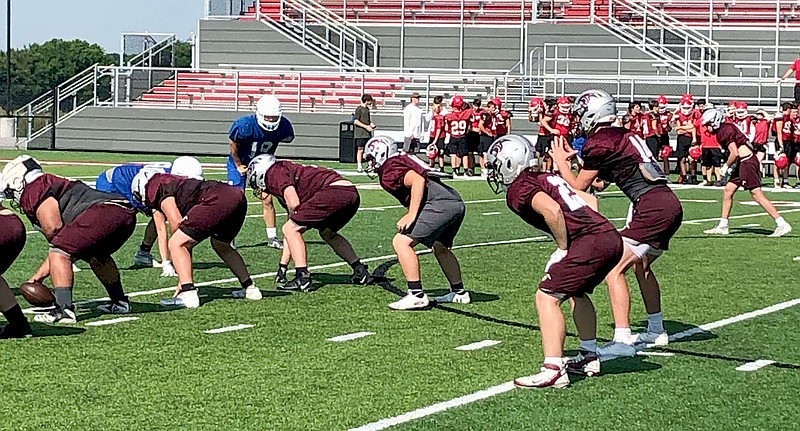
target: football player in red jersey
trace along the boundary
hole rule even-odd
[[[575,191],[560,177],[555,174],[540,172],[532,146],[523,136],[509,135],[494,142],[489,151],[489,165],[492,171],[488,179],[490,185],[497,194],[506,188],[508,207],[530,225],[552,236],[557,245],[545,267],[545,272],[536,294],[536,304],[540,323],[544,353],[544,363],[540,373],[516,379],[514,385],[521,388],[567,387],[570,383],[568,372],[586,375],[599,375],[600,361],[597,353],[596,330],[597,326],[595,309],[589,296],[621,259],[623,252],[622,238],[613,225],[596,211],[597,200],[582,191]],[[562,359],[566,330],[565,319],[560,305],[567,300],[571,303],[580,341],[579,355],[565,363]]]
[[[480,161],[481,167],[481,176],[485,178],[487,174],[486,165],[486,153],[496,136],[495,114],[488,109],[482,112],[481,114],[479,126],[480,132],[480,144],[479,149],[481,157]]]
[[[56,307],[49,312],[35,316],[37,322],[48,323],[72,324],[77,322],[72,294],[74,283],[73,262],[80,259],[89,263],[94,273],[105,288],[111,300],[109,304],[96,307],[101,313],[126,314],[131,312],[131,305],[123,290],[117,265],[111,255],[119,249],[130,237],[135,229],[136,213],[129,201],[118,195],[95,190],[84,183],[45,173],[37,161],[29,156],[23,155],[8,163],[3,169],[1,191],[6,198],[15,202],[32,223],[45,235],[51,247],[47,258],[29,282],[41,282],[49,276],[53,284]]]
[[[253,159],[248,166],[248,183],[258,197],[262,193],[267,193],[278,198],[279,202],[289,213],[289,218],[283,227],[285,245],[276,278],[278,283],[288,283],[281,287],[285,290],[296,290],[307,292],[314,290],[308,268],[306,244],[302,235],[309,229],[317,229],[320,236],[354,271],[350,279],[353,284],[367,284],[371,279],[367,266],[361,262],[349,241],[338,233],[357,213],[360,205],[360,196],[355,186],[330,168],[306,166],[286,161],[277,161],[273,155],[261,155]],[[294,260],[296,273],[294,280],[287,282],[286,276],[290,260]]]
[[[575,189],[586,191],[597,178],[617,185],[633,204],[628,224],[621,232],[625,245],[622,259],[607,277],[615,323],[614,342],[598,350],[601,356],[631,356],[635,354],[634,344],[666,345],[668,341],[661,311],[660,288],[651,265],[669,246],[670,240],[679,228],[683,218],[683,210],[679,200],[667,185],[667,178],[642,139],[626,129],[611,127],[616,118],[616,101],[607,93],[601,90],[590,90],[580,95],[575,104],[575,113],[589,137],[582,150],[583,168],[576,178],[570,169],[569,161],[577,153],[564,145],[554,144],[553,158],[565,180]],[[630,329],[630,298],[625,274],[630,267],[634,268],[648,315],[648,330],[634,338]]]
[[[550,133],[545,125],[547,118],[553,115],[552,110],[555,101],[551,99],[543,100],[540,98],[534,98],[531,102],[532,107],[529,107],[529,121],[538,123],[538,127],[536,149],[537,156],[540,164],[545,172],[552,172],[552,162],[548,153],[551,148],[554,135]]]
[[[480,98],[474,98],[471,108],[471,119],[469,129],[466,136],[468,152],[468,156],[466,159],[466,176],[475,176],[475,157],[480,155],[480,128],[481,114],[485,111],[481,106],[482,102]],[[490,110],[491,108],[487,106],[486,110]]]
[[[771,202],[762,191],[760,163],[747,137],[733,124],[724,120],[724,114],[716,109],[706,110],[702,117],[702,123],[710,133],[715,134],[720,144],[728,148],[730,152],[727,162],[723,167],[723,174],[731,166],[731,175],[724,191],[722,210],[722,216],[717,227],[704,231],[707,234],[728,235],[728,220],[733,204],[733,198],[739,187],[749,191],[753,199],[771,216],[775,219],[777,227],[769,237],[778,237],[783,236],[791,232],[792,228],[783,218]]]
[[[454,175],[462,175],[459,168],[463,165],[465,170],[468,166],[468,159],[469,153],[466,138],[472,119],[472,114],[471,110],[464,110],[465,102],[461,96],[457,95],[452,98],[451,105],[454,111],[445,115],[445,130],[450,136],[450,140],[448,146],[448,151],[451,156],[451,163]]]
[[[772,119],[770,115],[765,110],[761,109],[756,112],[753,123],[754,134],[753,141],[753,145],[759,160],[763,162],[767,151],[766,147],[767,147]],[[763,170],[763,164],[762,166],[762,172]]]
[[[568,97],[562,96],[557,99],[556,108],[548,116],[544,118],[542,124],[545,128],[553,137],[553,142],[550,147],[556,142],[563,142],[571,146],[572,137],[571,134],[573,129],[572,104]]]
[[[696,161],[690,161],[689,154],[689,149],[698,143],[697,135],[694,124],[695,121],[698,117],[698,113],[694,109],[694,103],[692,94],[685,94],[682,99],[679,108],[673,116],[672,123],[675,127],[677,135],[677,144],[675,154],[678,160],[678,164],[680,172],[679,183],[697,184],[696,171]]]
[[[494,120],[495,132],[496,137],[501,137],[512,132],[512,113],[502,109],[502,101],[498,98],[493,98],[487,105],[491,112],[493,112],[495,116]]]
[[[624,126],[644,139],[645,135],[645,130],[647,127],[647,116],[641,112],[641,102],[634,101],[629,103],[627,113],[627,122]]]
[[[794,144],[793,122],[791,120],[791,113],[794,108],[794,104],[790,102],[786,102],[781,105],[782,111],[776,114],[773,123],[773,127],[776,133],[775,152],[776,157],[780,154],[785,154],[790,151]],[[782,169],[775,168],[773,171],[774,177],[774,187],[779,188],[784,187],[788,174],[788,168]]]
[[[367,144],[368,172],[377,175],[382,187],[409,210],[397,223],[397,232],[392,242],[408,284],[408,293],[401,299],[388,305],[392,310],[406,310],[426,308],[429,304],[429,300],[422,287],[419,260],[414,248],[419,243],[431,248],[450,285],[451,290],[448,294],[435,298],[436,303],[469,303],[471,299],[464,286],[459,262],[450,249],[464,219],[465,206],[461,197],[455,190],[441,182],[438,176],[413,155],[400,154],[393,140],[385,137],[375,137]]]
[[[660,149],[666,146],[671,146],[670,143],[669,134],[672,130],[671,125],[672,117],[673,113],[668,110],[668,100],[663,94],[655,100],[655,107],[653,111],[653,114],[656,119],[655,124],[655,132],[658,142],[657,147]],[[670,172],[668,159],[664,159],[664,171],[668,176]]]
[[[721,172],[721,168],[723,160],[723,155],[721,147],[714,134],[708,132],[707,128],[702,125],[702,117],[695,118],[695,127],[696,133],[699,137],[702,151],[702,171],[705,178],[705,185],[721,185],[722,176]],[[712,181],[712,177],[716,177],[716,182]]]
[[[442,113],[443,108],[441,104],[434,104],[432,111],[433,115],[431,120],[430,135],[430,142],[436,146],[437,150],[436,160],[438,161],[439,171],[444,173],[445,155],[446,151],[445,138],[446,134],[444,125],[445,123]],[[433,166],[434,161],[431,159],[431,166]]]
[[[4,198],[0,193],[0,249],[2,253],[0,257],[0,312],[6,319],[8,323],[0,332],[0,339],[21,338],[28,338],[32,336],[32,330],[28,321],[3,275],[21,253],[26,241],[26,228],[18,216],[1,204]],[[3,180],[0,176],[0,190],[6,190]]]

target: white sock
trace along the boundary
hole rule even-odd
[[[560,368],[562,368],[564,364],[563,363],[563,359],[560,357],[545,357],[544,359],[544,363],[546,364],[550,364],[558,366]]]
[[[787,224],[785,220],[782,216],[779,216],[775,221],[778,227],[783,226]]]
[[[718,227],[723,228],[727,228],[729,225],[729,220],[726,218],[721,218],[719,223]]]
[[[660,333],[664,332],[663,319],[663,315],[661,311],[657,313],[649,314],[648,317],[648,331],[655,333]]]
[[[597,344],[596,339],[591,339],[593,340],[581,340],[580,345],[580,349],[585,351],[592,352],[596,352],[597,350]]]
[[[362,164],[360,163],[358,163],[358,170],[362,170]]]
[[[272,228],[268,227],[266,228],[267,236],[267,237],[271,239],[273,238],[277,238],[277,228],[273,227]]]
[[[613,342],[621,342],[627,344],[631,344],[631,331],[630,327],[626,328],[615,328]]]

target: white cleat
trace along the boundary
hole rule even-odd
[[[232,292],[232,296],[235,298],[240,299],[257,300],[261,300],[263,296],[260,290],[254,285],[247,288],[238,290]]]
[[[723,227],[717,226],[717,227],[703,231],[704,234],[713,235],[728,235],[729,233],[729,228],[727,227]]]
[[[791,225],[787,224],[782,224],[784,225],[777,226],[775,230],[772,234],[768,235],[768,237],[781,237],[788,234],[792,231],[792,229]]]
[[[140,250],[135,253],[134,259],[134,267],[139,268],[150,268],[154,267],[154,259],[151,253],[148,253]]]
[[[604,360],[622,357],[634,357],[636,354],[636,350],[633,345],[621,342],[613,341],[598,349],[597,354]]]
[[[434,299],[436,303],[449,303],[470,304],[471,300],[469,292],[465,292],[460,294],[453,292],[449,292],[448,294],[441,296],[435,297]]]
[[[426,308],[429,304],[429,299],[425,293],[422,297],[418,297],[408,292],[404,297],[397,301],[389,304],[389,308],[396,310],[406,310],[421,309]]]
[[[798,257],[794,257],[793,260],[793,261],[797,262],[800,261],[800,256],[796,256]]]
[[[665,332],[657,333],[659,332],[648,332],[641,333],[636,335],[635,338],[634,344],[643,344],[647,347],[658,347],[667,346],[669,343],[669,335]]]
[[[540,373],[534,375],[518,378],[514,380],[514,386],[518,388],[527,389],[552,388],[566,388],[570,383],[569,377],[565,368],[552,364],[544,364]]]
[[[60,309],[56,308],[46,313],[37,315],[34,317],[34,321],[41,323],[56,324],[76,324],[77,320],[75,312],[69,309]]]
[[[126,301],[122,301],[118,302],[110,302],[107,304],[101,305],[96,308],[99,312],[106,314],[127,314],[131,313],[131,306],[130,302]]]
[[[186,292],[182,292],[176,296],[172,298],[161,300],[160,303],[162,306],[169,307],[181,307],[194,309],[199,307],[200,303],[198,294],[197,290],[193,290]]]

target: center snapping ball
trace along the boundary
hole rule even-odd
[[[32,282],[27,282],[20,285],[20,290],[22,294],[29,303],[35,307],[52,307],[55,303],[55,297],[49,288],[42,283]]]

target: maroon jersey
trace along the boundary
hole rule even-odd
[[[489,136],[496,136],[495,120],[495,116],[491,113],[484,110],[481,114],[481,118],[483,122],[483,129],[485,129],[481,131],[482,134],[487,135],[487,131]]]
[[[450,112],[445,117],[445,123],[451,137],[456,139],[465,137],[472,119],[472,110]]]
[[[645,138],[656,135],[657,127],[653,127],[653,122],[655,119],[657,123],[657,114],[653,113],[654,112],[650,112],[643,115],[642,126],[643,134]]]
[[[277,197],[281,204],[285,206],[284,193],[287,188],[291,186],[295,188],[297,194],[301,204],[310,200],[313,196],[326,187],[335,182],[342,180],[344,178],[331,169],[322,167],[309,166],[297,164],[287,161],[278,161],[267,171],[266,178],[266,192]]]
[[[29,183],[24,189],[20,198],[20,206],[27,217],[35,226],[41,226],[35,212],[47,198],[52,197],[58,201],[62,222],[68,224],[75,220],[85,210],[97,204],[112,202],[127,206],[131,205],[124,197],[111,193],[101,192],[93,189],[84,183],[77,181],[71,181],[65,178],[50,174],[44,174]]]
[[[572,113],[565,114],[559,111],[560,110],[555,110],[551,118],[550,123],[550,127],[559,131],[561,136],[568,136],[572,129]]]
[[[678,112],[676,116],[676,121],[677,125],[682,127],[690,125],[694,125],[695,120],[698,118],[697,111],[693,110],[686,114],[682,112]],[[692,135],[692,131],[685,131],[680,134],[691,137]]]
[[[144,204],[149,207],[161,211],[161,205],[164,200],[170,197],[174,198],[177,207],[181,215],[185,215],[195,206],[204,200],[210,198],[219,193],[227,193],[226,187],[241,193],[239,188],[218,182],[193,179],[167,174],[156,174],[148,181],[145,192]]]
[[[629,113],[630,120],[629,121],[629,129],[631,132],[643,137],[645,136],[645,130],[647,119],[647,115],[640,113],[636,115]]]
[[[26,230],[22,221],[13,213],[0,205],[0,249],[3,253],[0,253],[0,276],[4,273],[16,259],[23,249],[26,241]]]
[[[716,134],[718,142],[725,148],[728,148],[730,143],[736,143],[737,147],[744,146],[754,152],[753,148],[748,137],[743,134],[735,124],[729,123],[722,123]]]
[[[426,181],[426,196],[422,201],[426,201],[432,198],[451,200],[461,200],[460,195],[453,189],[428,175],[431,169],[419,159],[412,155],[405,154],[388,158],[381,166],[378,170],[379,179],[382,188],[388,192],[398,200],[403,206],[407,207],[410,205],[411,189],[405,185],[404,180],[406,175],[409,171],[413,171],[422,176]]]
[[[508,134],[508,122],[512,115],[509,111],[501,110],[494,114],[494,126],[495,136],[502,136]]]
[[[616,230],[614,226],[604,217],[590,208],[587,204],[569,185],[562,177],[553,174],[526,170],[519,175],[512,183],[507,190],[507,204],[509,208],[526,222],[540,230],[553,235],[543,216],[532,208],[531,204],[533,197],[541,191],[551,197],[561,208],[568,236],[568,243],[583,235],[601,233]]]
[[[444,115],[435,115],[433,118],[433,127],[431,127],[431,131],[430,138],[432,139],[436,137],[437,131],[439,132],[439,137],[443,139],[445,134],[444,127]]]
[[[607,127],[598,131],[588,139],[582,150],[583,165],[584,169],[598,171],[598,176],[605,181],[615,183],[628,198],[633,202],[646,193],[654,189],[661,188],[669,190],[666,185],[667,178],[649,150],[642,138],[624,128],[618,127]]]
[[[657,134],[661,135],[669,133],[672,129],[670,123],[672,119],[672,113],[667,110],[663,112],[657,113],[658,123],[658,127]]]
[[[787,113],[778,113],[774,120],[775,127],[781,129],[776,133],[780,133],[783,142],[794,142],[793,123]]]
[[[473,109],[472,111],[471,124],[471,130],[475,131],[476,132],[480,132],[479,126],[484,110],[480,109]]]

